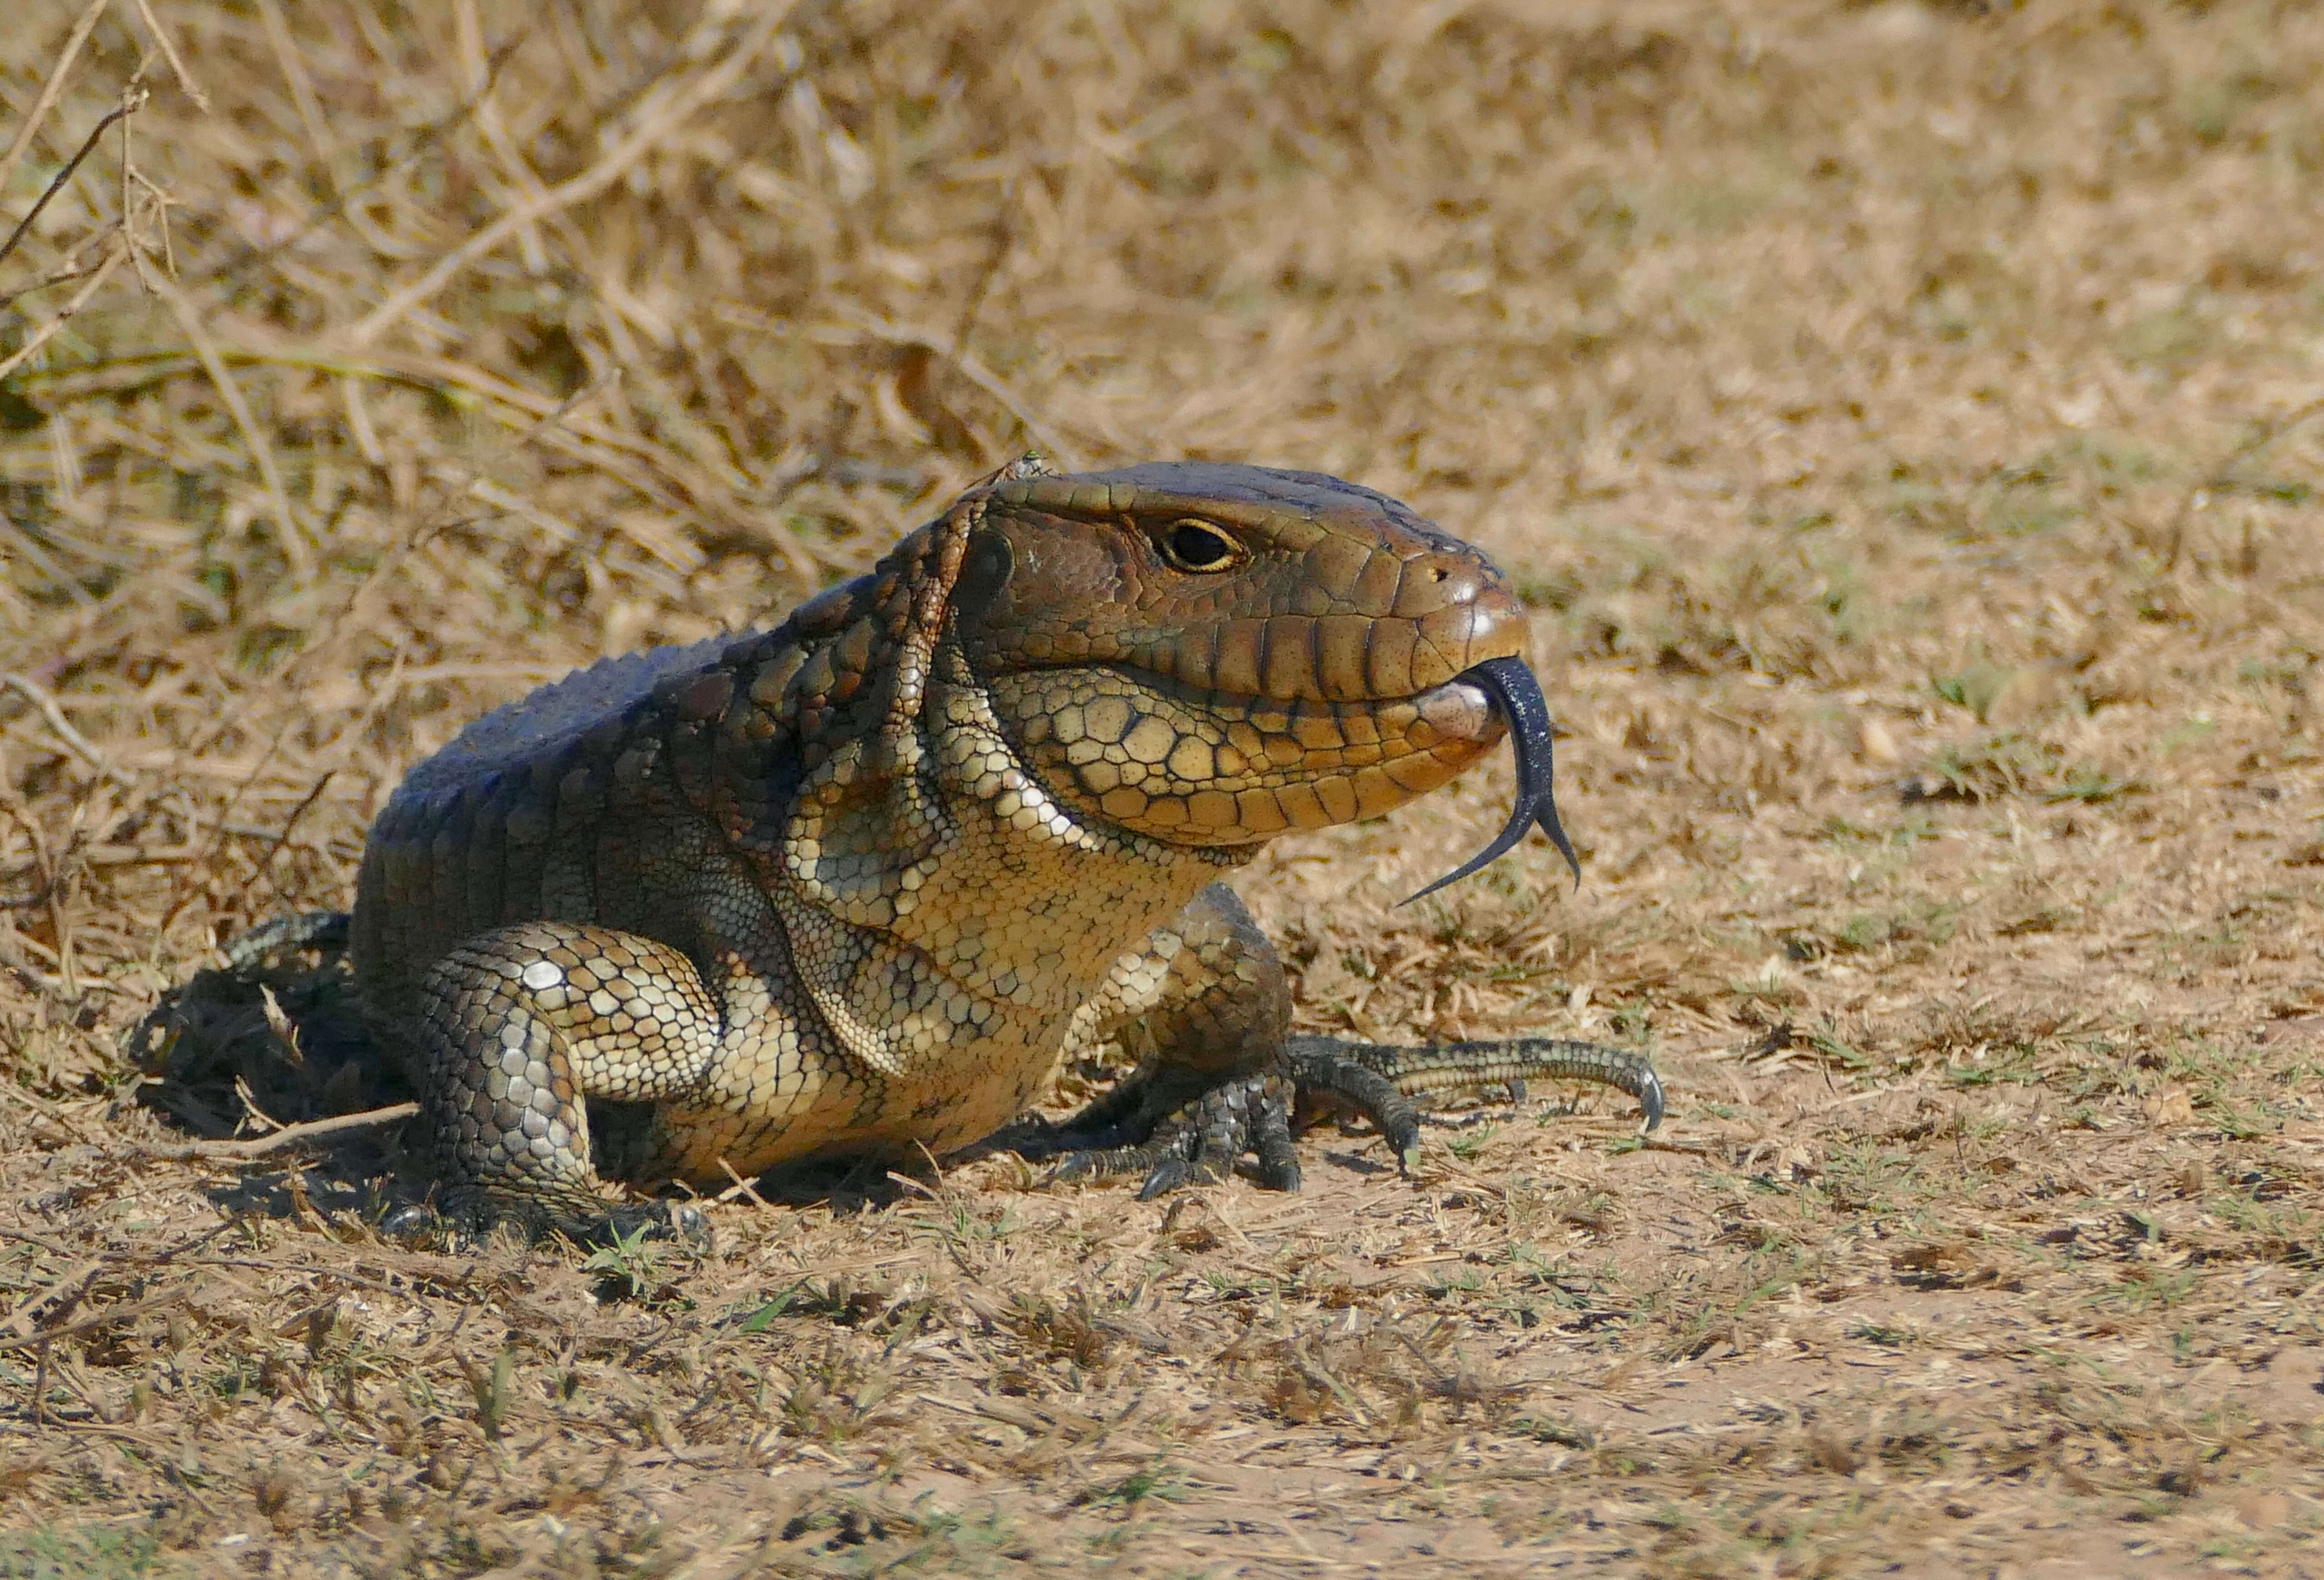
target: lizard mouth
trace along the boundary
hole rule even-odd
[[[1458,716],[1475,717],[1479,713],[1506,727],[1516,757],[1517,789],[1510,818],[1498,835],[1469,861],[1399,902],[1406,905],[1480,870],[1517,846],[1535,826],[1540,827],[1568,864],[1579,886],[1579,860],[1559,820],[1553,796],[1553,731],[1547,706],[1536,677],[1521,658],[1501,656],[1473,666],[1424,697],[1422,712],[1447,734],[1474,738],[1483,731],[1444,727]]]
[[[1185,846],[1250,845],[1296,828],[1319,828],[1379,816],[1451,780],[1508,735],[1517,755],[1519,803],[1508,825],[1482,853],[1422,894],[1471,874],[1513,848],[1537,825],[1571,863],[1574,856],[1551,801],[1551,726],[1540,688],[1521,658],[1503,656],[1479,662],[1416,694],[1355,698],[1286,700],[1214,689],[1117,662],[1006,670],[982,680],[985,704],[1036,778],[1116,826]]]

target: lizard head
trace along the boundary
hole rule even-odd
[[[1547,804],[1548,719],[1522,655],[1527,633],[1523,608],[1491,560],[1388,496],[1325,476],[1188,462],[1074,476],[1005,474],[992,481],[967,541],[951,601],[951,638],[1018,753],[1058,799],[1096,820],[1176,845],[1217,847],[1251,845],[1286,832],[1374,817],[1448,781],[1517,727],[1521,786],[1539,789],[1492,854],[1514,843],[1536,817],[1565,850]]]

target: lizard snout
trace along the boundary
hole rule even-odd
[[[1489,659],[1522,655],[1526,642],[1526,609],[1480,552],[1465,544],[1445,543],[1415,550],[1408,543],[1374,550],[1378,559],[1394,562],[1395,583],[1383,597],[1360,583],[1350,592],[1356,612],[1319,621],[1322,640],[1313,645],[1314,670],[1308,694],[1333,700],[1416,698]]]

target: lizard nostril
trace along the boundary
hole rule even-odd
[[[1446,568],[1440,566],[1433,568],[1432,574],[1434,581],[1441,583],[1449,578],[1451,572]]]

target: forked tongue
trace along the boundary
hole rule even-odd
[[[1521,659],[1505,656],[1472,666],[1457,678],[1483,688],[1507,725],[1517,762],[1517,795],[1510,818],[1496,837],[1465,864],[1398,903],[1407,905],[1481,869],[1519,845],[1532,827],[1538,826],[1571,866],[1578,888],[1580,874],[1578,857],[1561,826],[1553,799],[1553,729],[1546,704],[1535,676]]]

